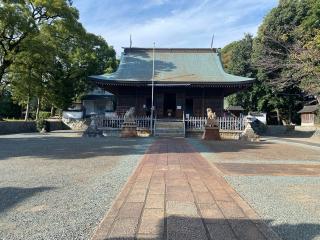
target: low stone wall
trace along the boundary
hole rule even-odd
[[[220,136],[222,140],[239,140],[242,132],[240,131],[234,131],[220,130]],[[201,138],[202,138],[203,132],[203,130],[187,130],[186,133],[186,137]]]
[[[0,123],[0,134],[8,134],[23,133],[37,132],[36,126],[36,122],[34,121],[3,121],[1,122]]]
[[[239,140],[241,135],[242,131],[220,131],[220,133],[221,139],[226,140]]]
[[[47,129],[48,127],[47,131],[51,131],[64,130],[70,130],[70,126],[69,128],[64,122],[60,120],[56,120],[48,119],[46,125],[47,123]]]
[[[0,135],[8,134],[27,133],[37,132],[36,123],[36,121],[0,121]],[[47,120],[47,130],[49,131],[64,130],[71,129],[66,125],[60,120]]]
[[[121,129],[107,128],[102,128],[98,130],[101,131],[101,135],[107,137],[120,137],[121,133]],[[150,131],[149,129],[141,128],[137,128],[137,136],[140,137],[149,137],[150,135]]]
[[[268,125],[265,132],[264,131],[263,135],[271,136],[284,135],[293,132],[295,130],[295,126],[293,125]]]

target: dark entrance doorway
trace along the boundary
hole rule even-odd
[[[152,101],[151,97],[150,97],[146,98],[145,110],[144,108],[146,116],[150,117],[151,115],[151,111]]]
[[[191,98],[187,98],[185,104],[185,113],[190,115],[191,117],[193,114],[193,99]]]
[[[164,112],[164,117],[175,117],[176,107],[176,94],[174,93],[165,93],[164,96],[164,106],[163,108]]]

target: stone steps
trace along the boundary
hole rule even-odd
[[[184,126],[182,121],[177,121],[163,120],[159,120],[156,122],[155,129],[155,136],[162,137],[185,137],[184,130]]]

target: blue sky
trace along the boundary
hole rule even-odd
[[[133,46],[138,47],[152,47],[154,41],[157,47],[210,47],[212,34],[215,35],[213,47],[222,47],[231,42],[242,38],[245,32],[255,34],[264,17],[271,9],[277,5],[278,0],[93,0],[73,0],[74,6],[80,11],[80,20],[88,31],[102,36],[107,40],[108,44],[114,46],[119,57],[123,46],[129,46],[129,37],[132,33]]]

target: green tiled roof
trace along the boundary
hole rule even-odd
[[[245,83],[252,82],[254,79],[227,74],[223,69],[219,55],[215,49],[179,49],[159,48],[155,50],[155,82],[174,83]],[[90,77],[92,80],[130,82],[147,82],[152,80],[153,49],[147,48],[125,48],[121,58],[119,68],[115,73]]]

